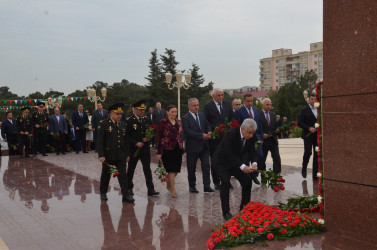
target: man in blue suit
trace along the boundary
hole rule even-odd
[[[263,132],[261,123],[260,118],[260,111],[255,107],[253,107],[253,98],[252,94],[245,94],[243,98],[243,102],[244,104],[242,107],[235,111],[235,115],[240,124],[246,119],[250,118],[254,120],[257,124],[257,128],[256,135],[258,141],[263,142]],[[263,156],[263,150],[260,148],[257,153],[257,160],[258,158],[257,164],[260,169],[266,169],[262,167],[265,165],[265,164]],[[251,175],[252,180],[258,185],[260,184],[259,180],[257,179],[258,173],[254,171]],[[249,161],[248,154],[245,154],[244,160],[246,165],[249,165]]]
[[[15,119],[13,119],[13,115],[11,111],[8,111],[6,115],[8,117],[2,122],[1,129],[1,134],[4,141],[8,143],[9,152],[9,156],[15,155],[17,154],[17,150],[18,137],[18,133]]]
[[[86,113],[83,109],[83,105],[79,104],[76,111],[72,113],[72,122],[75,129],[76,134],[75,132],[77,143],[76,154],[80,154],[78,153],[82,147],[83,153],[88,153],[86,150],[86,132],[85,125],[89,123],[88,117]]]
[[[196,188],[196,178],[195,174],[196,170],[196,165],[198,158],[200,158],[201,164],[202,173],[204,190],[205,193],[214,192],[214,191],[210,186],[210,176],[209,153],[209,145],[208,141],[211,137],[210,136],[211,132],[210,126],[202,112],[198,112],[199,110],[199,102],[197,98],[190,98],[188,101],[188,105],[189,111],[182,119],[182,126],[184,133],[186,137],[185,146],[187,157],[188,178],[189,184],[189,191],[192,193],[196,193],[200,192]]]
[[[49,124],[49,130],[50,134],[54,136],[55,146],[56,150],[56,154],[59,155],[61,150],[63,155],[64,153],[65,155],[66,143],[66,136],[68,133],[68,127],[65,119],[63,115],[60,115],[60,109],[55,107],[54,111],[54,115],[50,117]]]

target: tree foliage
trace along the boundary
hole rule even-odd
[[[307,103],[304,98],[303,93],[306,89],[310,94],[315,89],[317,78],[318,78],[315,72],[312,70],[307,72],[299,78],[297,82],[287,83],[276,92],[272,92],[269,97],[272,101],[274,112],[282,117],[286,116],[289,121],[297,120],[299,113],[300,109],[306,105]]]

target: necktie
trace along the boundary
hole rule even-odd
[[[100,111],[100,117],[102,120],[103,117],[103,113],[101,109]]]
[[[75,132],[73,127],[71,129],[72,133],[73,137],[72,135],[72,140],[75,140]]]
[[[242,142],[242,151],[244,149],[245,141],[246,141],[245,138],[241,138]]]
[[[161,114],[161,109],[158,109],[158,113]]]
[[[269,127],[270,125],[270,123],[269,112],[266,112],[267,123]]]
[[[253,115],[251,111],[251,108],[249,108],[249,112],[250,118],[254,119],[253,118]]]
[[[83,116],[82,112],[79,112],[81,119]]]
[[[223,112],[222,104],[220,103],[218,103],[218,104],[220,108],[220,114],[224,113]]]
[[[195,115],[195,119],[197,124],[199,127],[200,129],[200,124],[197,112]]]

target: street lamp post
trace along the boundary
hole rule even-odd
[[[88,87],[87,90],[86,88],[88,98],[90,101],[95,103],[95,110],[97,110],[97,101],[99,101],[104,102],[106,98],[107,90],[107,89],[103,87],[101,90],[101,92],[103,99],[99,98],[101,97],[96,95],[96,90],[93,88]]]
[[[167,85],[170,90],[171,90],[175,87],[177,88],[178,92],[178,117],[180,120],[180,88],[183,87],[184,89],[188,89],[191,83],[191,74],[189,73],[184,74],[185,80],[186,81],[182,81],[183,75],[183,73],[179,70],[175,75],[177,81],[173,83],[172,82],[172,74],[169,72],[165,74]]]

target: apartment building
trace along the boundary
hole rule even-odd
[[[286,83],[294,82],[299,76],[304,75],[306,71],[314,70],[318,76],[319,81],[323,81],[323,42],[310,43],[310,51],[300,52],[296,54],[292,54],[292,49],[284,49],[284,48],[272,50],[272,57],[260,59],[260,88],[263,90],[277,90]]]

